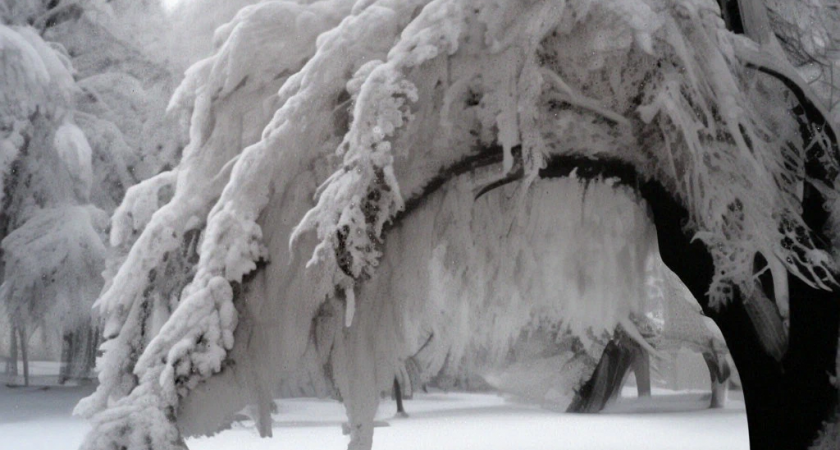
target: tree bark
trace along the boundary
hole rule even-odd
[[[645,352],[637,343],[622,335],[619,335],[608,343],[591,378],[586,382],[576,394],[567,411],[577,413],[596,413],[602,410],[620,395],[621,388],[630,369]]]
[[[95,331],[91,326],[90,321],[80,325],[70,332],[65,333],[63,341],[62,360],[61,374],[59,378],[59,383],[63,384],[69,380],[85,381],[90,375],[95,365],[95,357],[97,342],[97,335]]]
[[[714,273],[713,261],[705,245],[683,231],[689,213],[658,183],[649,182],[641,186],[640,192],[650,206],[658,235],[660,253],[665,264],[679,276],[702,306],[704,313],[715,321],[721,330],[740,373],[745,397],[751,446],[753,450],[774,449],[805,450],[813,442],[824,421],[829,418],[837,402],[836,389],[830,383],[829,375],[835,373],[840,303],[837,293],[812,288],[792,275],[789,282],[790,308],[790,338],[788,351],[780,363],[765,353],[737,291],[731,302],[718,310],[710,306],[706,294]]]
[[[722,365],[715,354],[704,353],[703,357],[709,371],[710,378],[711,392],[710,408],[724,408],[726,392],[726,383],[729,377],[728,365],[724,360]]]

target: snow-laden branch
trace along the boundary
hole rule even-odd
[[[328,0],[305,5],[269,0],[246,10],[219,33],[220,45],[214,56],[193,66],[170,105],[192,112],[191,141],[177,170],[174,198],[152,215],[110,288],[99,301],[111,320],[99,391],[81,408],[95,423],[84,449],[101,450],[110,446],[180,448],[176,420],[194,423],[196,432],[212,432],[223,412],[201,412],[208,403],[234,410],[251,401],[267,416],[271,397],[306,375],[310,362],[329,363],[351,419],[351,449],[369,449],[378,389],[392,383],[396,362],[418,346],[420,322],[444,343],[429,365],[440,368],[449,354],[459,370],[470,371],[503,355],[513,333],[540,317],[565,321],[582,338],[626,322],[639,303],[637,280],[651,242],[649,221],[631,194],[616,200],[614,184],[653,180],[689,211],[688,230],[707,245],[717,268],[709,294],[713,303],[726,302],[734,289],[753,290],[755,253],[816,285],[832,286],[836,262],[809,238],[801,213],[800,183],[809,157],[784,90],[763,82],[737,58],[734,38],[723,29],[715,1],[640,0],[536,1],[445,0],[404,2]],[[188,231],[202,234],[194,264],[176,288],[166,288],[171,314],[157,330],[151,326],[152,305],[161,302],[164,270],[173,254],[184,253]],[[558,231],[561,221],[552,214],[571,204],[581,208],[584,219]],[[573,174],[604,179],[588,191],[575,182],[540,181]],[[598,207],[625,216],[611,224],[597,218]],[[329,349],[316,348],[310,336],[321,334]],[[478,349],[479,338],[489,342],[486,353]],[[519,209],[501,192],[521,200]],[[599,279],[618,280],[601,287]],[[580,232],[593,240],[573,239]]]

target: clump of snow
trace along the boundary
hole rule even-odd
[[[133,236],[141,232],[151,220],[154,213],[163,206],[161,202],[161,192],[164,188],[173,186],[177,177],[177,172],[167,171],[146,180],[128,189],[124,198],[112,217],[112,224],[110,236],[110,244],[115,247],[123,245]]]
[[[3,284],[0,288],[0,297],[17,318],[50,324],[62,324],[69,329],[89,318],[90,307],[101,286],[99,280],[106,249],[102,241],[107,219],[105,213],[92,206],[71,206],[41,210],[23,225],[5,237],[2,242],[3,256],[6,272]]]
[[[127,212],[148,216],[149,209],[141,208],[153,200],[161,184],[176,176],[173,199],[154,212],[97,305],[106,320],[103,358],[100,367],[100,387],[94,395],[79,404],[77,413],[92,417],[96,429],[86,445],[93,449],[112,441],[129,443],[147,436],[162,448],[178,444],[168,439],[174,428],[167,416],[151,412],[176,408],[180,396],[220,369],[225,355],[233,344],[232,333],[238,321],[233,308],[231,283],[239,281],[265,253],[258,243],[263,234],[253,223],[257,216],[237,212],[250,203],[264,199],[257,191],[249,190],[250,202],[237,206],[238,210],[227,212],[222,201],[210,216],[220,218],[216,225],[205,228],[208,214],[227,183],[239,151],[255,141],[275,110],[262,106],[277,104],[276,91],[286,80],[283,67],[299,68],[310,55],[289,53],[289,60],[280,60],[273,54],[269,59],[278,72],[270,76],[256,76],[263,66],[249,66],[254,72],[234,84],[227,96],[219,97],[216,86],[224,86],[227,77],[244,74],[210,69],[227,65],[229,55],[223,46],[214,57],[194,66],[172,104],[192,111],[191,138],[180,167],[171,175],[165,175],[138,188],[119,217],[120,222],[112,238],[121,243],[136,224],[127,222]],[[322,2],[305,7],[271,2],[262,6],[309,17],[320,17],[316,28],[309,19],[297,23],[306,30],[282,29],[289,37],[308,36],[313,43],[319,32],[337,24],[346,8],[333,8],[334,3]],[[234,47],[273,26],[256,13],[240,16],[240,25],[225,45]],[[200,247],[201,266],[175,277],[159,271],[172,258],[187,260],[197,256]],[[160,304],[166,312],[159,332],[146,327]],[[127,421],[135,422],[145,412],[151,414],[127,436],[115,432]],[[170,314],[177,318],[187,314],[189,321],[167,320]],[[130,407],[137,402],[153,406],[137,410]],[[314,46],[294,45],[296,49],[315,51]],[[189,237],[201,233],[201,244]],[[287,125],[287,130],[302,131],[300,127]],[[126,408],[107,407],[117,403]]]
[[[81,129],[71,123],[64,123],[55,131],[54,144],[59,156],[72,177],[74,188],[78,190],[76,194],[79,199],[86,201],[90,195],[90,190],[93,182],[92,163],[92,151],[87,139]]]

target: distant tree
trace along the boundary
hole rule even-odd
[[[4,108],[0,113],[2,139],[4,193],[0,221],[4,269],[0,297],[18,333],[17,343],[21,346],[27,385],[29,380],[26,348],[30,335],[37,327],[68,332],[90,327],[90,307],[102,284],[100,275],[106,251],[102,241],[107,223],[106,214],[89,203],[93,177],[90,146],[84,134],[74,123],[73,93],[76,87],[67,55],[42,40],[32,29],[0,26],[3,49],[4,80],[0,85],[4,98]]]
[[[14,121],[2,155],[13,164],[5,183],[6,198],[3,213],[3,259],[7,266],[3,277],[9,315],[30,333],[43,324],[64,343],[62,379],[87,376],[93,367],[99,332],[91,318],[91,306],[103,285],[102,270],[119,262],[124,256],[103,246],[102,239],[109,225],[107,218],[121,201],[128,187],[172,164],[180,149],[179,125],[163,115],[174,85],[174,77],[166,68],[163,57],[155,61],[151,43],[140,38],[153,34],[134,25],[130,38],[124,25],[143,11],[148,22],[155,2],[103,2],[92,0],[69,0],[58,2],[19,0],[4,3],[0,18],[11,25],[8,31],[25,37],[33,48],[16,47],[3,62],[7,80],[2,89],[10,109],[17,103],[32,110],[30,116],[21,119],[23,112],[6,113],[5,118]],[[34,50],[52,72],[48,76],[39,78],[37,69],[20,62]],[[40,100],[39,89],[48,93]],[[23,129],[15,135],[14,127]],[[95,240],[91,230],[100,235]]]

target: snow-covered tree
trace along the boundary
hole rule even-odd
[[[108,222],[105,213],[89,203],[93,183],[92,150],[84,134],[75,122],[74,95],[77,89],[69,60],[62,48],[50,45],[39,37],[32,28],[7,27],[0,24],[0,36],[3,53],[4,80],[0,85],[4,106],[0,114],[2,141],[4,197],[0,217],[2,221],[3,280],[0,296],[12,322],[19,331],[19,344],[25,349],[29,335],[38,326],[65,333],[90,328],[90,306],[100,289],[105,249],[102,239]]]
[[[3,119],[16,120],[10,127],[30,127],[4,140],[3,156],[13,165],[5,184],[6,197],[3,213],[4,261],[8,264],[4,278],[10,315],[27,320],[17,324],[50,324],[49,329],[64,334],[66,350],[71,349],[65,375],[83,376],[92,368],[98,333],[91,332],[91,305],[102,287],[102,274],[107,253],[111,267],[123,260],[120,252],[106,251],[99,236],[94,241],[91,229],[102,235],[108,225],[106,218],[120,203],[128,187],[172,165],[181,147],[178,122],[165,117],[164,110],[175,83],[175,77],[166,67],[166,58],[155,51],[154,28],[163,27],[161,20],[153,21],[158,2],[104,2],[96,0],[69,0],[57,2],[19,0],[3,3],[0,18],[13,26],[8,31],[25,37],[45,62],[26,64],[26,48],[10,46],[5,61],[4,107],[32,109],[25,118],[22,111],[5,112]],[[38,63],[52,70],[48,75],[40,76]]]
[[[211,433],[235,411],[255,403],[261,434],[269,435],[271,399],[328,377],[334,380],[350,417],[350,449],[370,449],[379,394],[390,389],[401,364],[435,331],[433,361],[468,372],[500,360],[522,330],[543,319],[558,321],[583,341],[621,327],[634,341],[644,343],[630,318],[643,304],[645,260],[655,249],[720,327],[741,370],[753,448],[806,448],[837,402],[829,374],[836,372],[838,312],[835,251],[838,159],[836,136],[828,114],[774,41],[763,2],[738,1],[746,37],[729,32],[714,0],[499,1],[495,0],[329,0],[301,3],[274,0],[246,7],[214,34],[214,55],[191,66],[169,107],[190,114],[190,141],[178,166],[132,188],[114,218],[111,242],[132,247],[96,305],[106,321],[99,390],[76,408],[94,422],[83,449],[182,449],[184,435]]]

